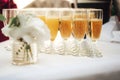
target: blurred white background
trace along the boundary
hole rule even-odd
[[[24,0],[24,3],[23,0],[14,0],[14,1],[17,5],[19,9],[33,7],[31,8],[36,7],[71,7],[71,3],[75,0]]]

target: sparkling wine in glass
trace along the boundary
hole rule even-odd
[[[72,34],[73,34],[73,36],[76,40],[78,44],[77,46],[79,46],[77,47],[78,48],[78,51],[74,54],[73,55],[80,55],[82,53],[83,49],[82,49],[82,45],[81,44],[84,39],[84,36],[85,36],[87,29],[88,22],[87,22],[87,10],[86,9],[74,9],[74,12],[73,12],[73,27],[72,27]],[[77,49],[76,50],[77,50]]]
[[[47,49],[46,52],[47,53],[54,53],[54,41],[56,37],[58,32],[59,22],[59,11],[55,8],[56,9],[52,8],[54,9],[49,9],[46,14],[46,23],[49,29],[50,29],[50,33],[51,35],[49,47],[47,48],[45,49]]]
[[[103,10],[101,9],[89,9],[88,12],[89,23],[89,27],[88,34],[91,41],[92,42],[91,47],[91,53],[93,56],[97,56],[98,57],[102,56],[100,51],[98,49],[96,43],[97,45],[97,40],[99,40],[102,29],[103,19]]]
[[[61,36],[63,40],[63,46],[64,44],[63,48],[60,49],[64,49],[61,51],[64,51],[59,53],[62,54],[68,54],[69,53],[68,50],[67,42],[68,38],[70,38],[72,30],[72,10],[70,9],[64,8],[66,9],[62,9],[60,12],[60,24],[59,29]]]

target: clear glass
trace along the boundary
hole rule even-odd
[[[39,17],[45,24],[46,22],[46,12],[47,8],[35,8],[35,10],[34,10],[37,17]]]
[[[74,9],[73,14],[73,24],[72,31],[73,37],[77,40],[78,44],[77,46],[78,46],[76,50],[79,50],[74,54],[72,55],[81,55],[82,52],[83,54],[83,48],[82,50],[83,46],[81,44],[84,39],[85,34],[86,34],[88,23],[87,14],[87,10],[85,9]]]
[[[58,54],[69,54],[68,50],[67,43],[68,38],[70,38],[72,30],[72,10],[67,8],[64,9],[61,9],[60,12],[60,24],[59,29],[61,36],[63,40],[63,44],[64,46],[62,47],[65,47],[61,49],[63,49],[63,52]]]
[[[17,41],[19,40],[13,42],[13,46],[12,50],[13,48],[12,53],[13,53],[12,60],[12,64],[19,65],[33,64],[37,62],[37,56],[38,58],[37,51],[37,44],[35,43],[27,44],[27,43],[23,41]]]
[[[4,26],[6,26],[9,22],[11,18],[16,16],[19,12],[17,9],[3,9],[3,13],[2,11],[3,16],[7,19],[4,21]]]
[[[29,44],[26,42],[18,40],[15,40],[10,38],[11,43],[8,45],[7,46],[8,49],[10,47],[12,51],[13,55],[12,53],[12,63],[16,65],[23,65],[36,63],[38,58],[37,57],[37,52],[38,54],[37,50],[38,52],[37,44],[34,42],[30,44]],[[3,13],[1,13],[5,16],[6,20],[4,22],[4,26],[8,25],[10,23],[10,19],[11,19],[20,13],[28,13],[35,14],[33,13],[34,11],[30,9],[3,9]]]
[[[100,51],[98,49],[96,45],[97,43],[97,41],[100,37],[101,32],[102,28],[103,20],[103,13],[102,9],[90,9],[86,10],[88,11],[88,16],[89,22],[88,20],[89,25],[88,28],[89,26],[88,33],[88,39],[89,37],[92,43],[91,44],[91,50],[90,51],[92,56],[102,57],[100,56],[102,56]]]
[[[32,14],[35,14],[36,16],[37,17],[46,24],[46,14],[47,8],[27,8],[27,10],[31,10],[29,11],[33,10]],[[38,48],[38,52],[41,53],[45,53],[45,49],[44,44],[45,46],[45,42],[44,40],[42,44],[40,43],[39,42]]]
[[[50,44],[49,45],[46,49],[46,53],[54,53],[54,40],[56,39],[58,31],[59,23],[59,11],[55,8],[50,8],[49,10],[49,7],[46,13],[46,23],[50,31],[51,36],[50,40]]]
[[[9,22],[11,18],[16,16],[19,12],[17,9],[3,9],[2,11],[2,15],[7,19],[4,21],[4,26],[6,26]],[[13,39],[9,38],[10,42],[9,45],[5,46],[6,50],[11,51],[12,49],[11,45],[12,47],[12,40]]]

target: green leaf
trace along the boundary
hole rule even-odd
[[[29,50],[30,49],[30,45],[27,44],[26,46],[26,50]]]
[[[6,19],[1,13],[0,16],[0,21],[5,21]]]
[[[17,16],[12,18],[11,17],[10,24],[9,26],[12,27],[19,27],[20,26],[20,22]]]

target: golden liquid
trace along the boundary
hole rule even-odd
[[[51,41],[54,41],[56,37],[58,32],[59,20],[58,18],[47,18],[46,21],[46,25],[47,23],[49,30],[50,28],[51,37]]]
[[[65,39],[69,38],[71,34],[72,30],[71,28],[72,24],[72,21],[70,20],[61,20],[61,23],[59,28],[60,30],[61,36]]]
[[[43,21],[46,22],[45,16],[43,15],[39,15],[41,16],[37,16]]]
[[[91,21],[91,36],[92,40],[96,40],[99,39],[101,33],[102,25],[102,19],[94,19],[92,20]]]
[[[77,20],[74,20],[73,26],[72,29],[73,35],[75,38],[80,40],[80,39],[84,38],[85,34],[86,34],[87,26],[87,20],[85,19],[81,19]]]

